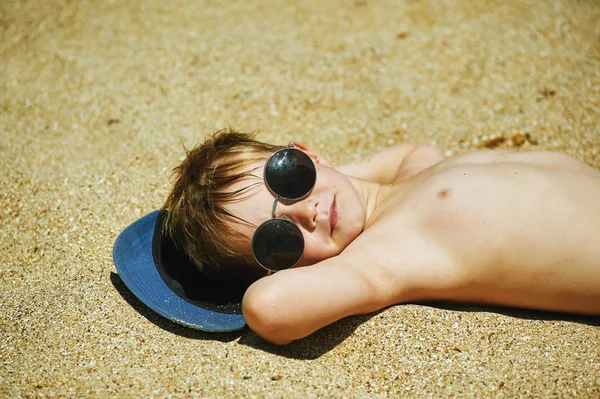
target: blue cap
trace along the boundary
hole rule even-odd
[[[184,253],[178,250],[172,241],[163,234],[163,222],[166,212],[157,210],[146,215],[131,224],[117,237],[113,249],[113,260],[119,275],[125,284],[138,299],[150,308],[167,319],[187,327],[210,332],[222,332],[239,330],[246,324],[241,311],[241,300],[245,287],[237,283],[225,283],[212,280],[198,270]]]

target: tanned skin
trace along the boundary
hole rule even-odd
[[[281,271],[257,281],[247,290],[243,302],[244,316],[251,329],[268,341],[282,345],[303,337],[343,317],[372,312],[390,305],[426,300],[435,300],[507,306],[593,315],[600,315],[600,172],[584,163],[561,153],[496,151],[474,152],[446,159],[439,149],[429,145],[405,144],[385,150],[362,162],[342,166],[333,172],[331,162],[304,146],[297,144],[317,162],[317,176],[338,173],[337,179],[349,179],[360,201],[342,201],[343,195],[337,193],[338,229],[351,235],[333,241],[344,247],[333,252],[310,243],[310,266]],[[280,210],[306,230],[306,237],[319,232],[319,211],[331,219],[329,212],[319,208],[329,192],[339,186],[333,178],[315,189],[314,209],[301,201]],[[352,216],[364,214],[363,225],[357,230]],[[265,201],[263,218],[268,218],[271,204]],[[313,217],[313,225],[308,224],[308,216]],[[303,201],[311,201],[312,194]]]

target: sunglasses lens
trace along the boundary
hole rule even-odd
[[[300,229],[292,222],[286,219],[276,218],[267,221],[261,224],[255,232],[252,241],[252,248],[255,259],[263,266],[268,269],[275,271],[286,269],[293,267],[302,257],[304,249],[304,240]]]
[[[276,195],[285,199],[292,200],[303,198],[311,191],[315,184],[316,178],[316,173],[315,166],[311,158],[301,150],[290,148],[278,151],[270,157],[265,166],[265,173],[264,177],[268,186]]]

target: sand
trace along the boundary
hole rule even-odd
[[[284,144],[293,139],[322,151],[340,165],[397,142],[418,141],[437,144],[450,156],[475,149],[560,150],[600,168],[600,3],[592,0],[454,1],[450,0],[314,1],[25,1],[0,1],[0,354],[0,397],[299,397],[600,397],[600,319],[505,309],[436,304],[395,306],[371,315],[347,318],[287,347],[270,346],[247,329],[231,334],[205,334],[169,323],[146,308],[129,293],[117,275],[110,253],[118,232],[139,217],[161,206],[169,186],[169,172],[183,155],[182,145],[191,146],[215,130],[229,126],[242,131],[258,131],[261,139]]]

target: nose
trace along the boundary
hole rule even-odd
[[[280,203],[277,209],[277,216],[285,216],[297,224],[305,228],[306,230],[311,231],[315,229],[317,223],[318,207],[318,202],[310,197],[299,201],[291,203],[281,202]]]

